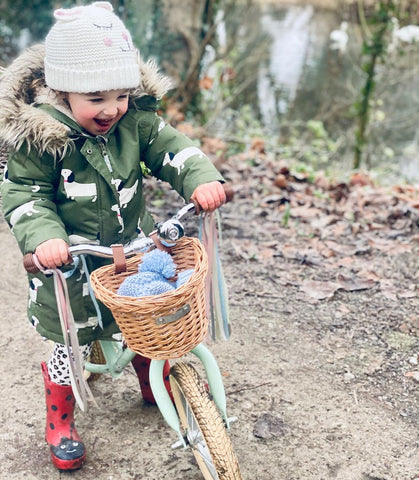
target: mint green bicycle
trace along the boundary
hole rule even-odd
[[[100,353],[103,363],[85,362],[85,369],[95,374],[110,374],[115,378],[120,377],[137,353],[151,359],[150,370],[150,386],[159,409],[167,423],[177,434],[178,438],[171,448],[191,448],[205,480],[242,480],[239,465],[228,432],[233,419],[228,417],[226,409],[226,397],[221,374],[216,360],[203,341],[208,325],[205,312],[205,299],[204,284],[207,271],[206,253],[198,239],[184,237],[184,228],[180,221],[186,214],[196,211],[196,206],[191,203],[180,209],[178,213],[170,219],[158,225],[149,237],[139,238],[124,246],[107,247],[87,244],[68,247],[72,256],[93,255],[108,258],[113,257],[114,263],[93,271],[89,279],[96,297],[112,311],[124,338],[124,342],[100,341]],[[154,297],[135,298],[117,295],[116,290],[125,277],[136,272],[143,252],[156,247],[168,250],[173,257],[179,271],[190,268],[194,270],[189,280],[174,291]],[[191,364],[178,360],[172,367],[169,375],[173,402],[163,382],[163,369],[166,359],[179,359],[190,351],[202,362],[207,379],[206,384]],[[39,271],[35,256],[29,254],[24,260],[25,268],[32,273]]]

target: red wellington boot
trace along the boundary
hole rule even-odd
[[[137,354],[132,361],[132,364],[136,372],[137,376],[139,380],[141,391],[143,399],[147,402],[154,405],[156,404],[150,385],[149,380],[149,372],[151,360],[138,354]],[[170,367],[169,363],[167,360],[164,365],[163,371],[164,383],[167,390],[173,402],[173,397],[171,391],[169,379]]]
[[[86,455],[85,448],[79,437],[74,424],[74,414],[75,400],[71,386],[67,386],[59,385],[51,381],[47,369],[47,365],[43,362],[41,366],[44,379],[47,411],[46,433],[45,438],[50,447],[51,456],[53,464],[60,470],[74,470],[81,467],[85,459]]]

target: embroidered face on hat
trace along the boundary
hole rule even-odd
[[[45,73],[46,83],[50,88],[65,92],[88,93],[92,92],[134,88],[138,86],[140,79],[139,67],[137,57],[137,52],[133,45],[131,36],[121,20],[114,14],[112,5],[108,2],[96,2],[86,6],[79,6],[69,9],[59,9],[54,12],[56,22],[46,37]]]

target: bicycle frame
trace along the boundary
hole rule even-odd
[[[123,371],[135,356],[135,352],[131,351],[128,347],[124,347],[120,341],[101,340],[100,343],[101,348],[107,364],[97,364],[86,361],[85,364],[85,369],[92,373],[104,374],[107,373],[111,374],[113,378],[117,378],[122,377]]]
[[[163,377],[163,369],[165,360],[152,360],[150,366],[149,378],[152,391],[158,407],[167,424],[178,434],[180,445],[187,449],[187,445],[181,431],[179,417],[171,399],[164,384]],[[208,348],[202,343],[190,351],[202,362],[207,378],[210,392],[221,414],[227,428],[230,429],[230,423],[226,409],[226,397],[221,374],[218,364],[215,358]],[[113,378],[118,378],[123,374],[123,370],[127,367],[136,354],[127,347],[123,346],[121,342],[113,341],[99,341],[107,364],[96,364],[89,362],[85,362],[85,367],[89,372],[102,374],[106,373],[110,373]]]

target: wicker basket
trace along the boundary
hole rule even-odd
[[[178,272],[188,269],[194,269],[193,273],[186,283],[175,290],[159,295],[139,298],[116,295],[117,290],[124,279],[128,276],[138,272],[138,265],[141,261],[142,254],[136,255],[127,260],[127,271],[117,274],[113,264],[102,267],[92,272],[91,277],[91,284],[97,298],[110,309],[126,341],[129,348],[135,352],[152,359],[167,359],[180,357],[188,352],[202,341],[208,327],[208,321],[205,309],[205,294],[204,287],[205,279],[208,269],[208,263],[206,253],[201,243],[195,238],[183,237],[171,251]]]

